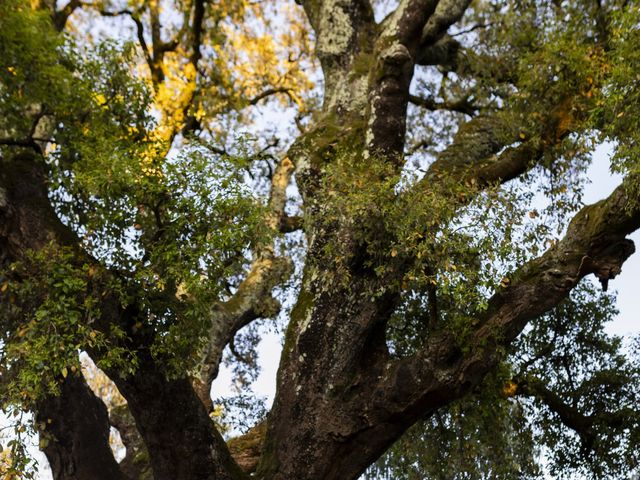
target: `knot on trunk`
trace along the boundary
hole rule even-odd
[[[411,54],[410,53],[406,46],[400,43],[395,43],[390,46],[381,52],[380,58],[381,58],[385,65],[392,67],[401,67],[412,60]]]

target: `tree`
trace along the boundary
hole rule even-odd
[[[5,0],[0,5],[0,241],[2,324],[0,385],[5,412],[33,412],[32,423],[56,479],[243,479],[356,479],[362,474],[411,478],[534,478],[540,474],[536,448],[552,446],[549,467],[559,478],[577,472],[596,478],[620,478],[638,466],[640,368],[630,346],[602,331],[615,309],[611,295],[596,290],[586,277],[595,276],[605,290],[635,248],[627,236],[640,227],[638,140],[640,47],[638,6],[623,0],[510,1],[404,0],[391,5],[360,0],[303,0],[297,5],[203,0],[70,2]],[[256,359],[240,331],[281,315],[285,330],[274,404],[267,417],[241,437],[223,441],[210,391],[226,347],[250,377]],[[593,148],[606,140],[615,146],[610,166],[625,178],[608,199],[582,206],[580,195]],[[77,352],[84,350],[114,384],[106,390],[88,386]],[[25,468],[23,443],[13,439],[1,467],[7,479]],[[261,129],[258,114],[265,107],[292,121],[289,129]],[[117,427],[128,451],[118,464],[109,446],[110,427]],[[322,70],[322,103],[313,88],[314,68]]]

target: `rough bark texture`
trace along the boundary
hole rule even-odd
[[[249,473],[255,472],[260,458],[262,454],[262,447],[266,431],[266,422],[262,421],[251,429],[245,434],[239,437],[232,438],[228,443],[230,452],[236,462],[244,472]]]
[[[92,393],[81,375],[70,375],[62,382],[60,395],[47,398],[38,406],[37,421],[46,426],[41,435],[41,444],[46,446],[43,450],[49,462],[54,478],[62,480],[123,480],[127,479],[120,469],[109,446],[110,426],[106,407],[103,402]]]
[[[112,406],[109,415],[109,421],[112,426],[118,430],[123,444],[126,450],[125,456],[120,463],[120,467],[123,473],[130,479],[145,480],[152,480],[153,474],[150,463],[149,454],[143,439],[137,429],[135,424],[135,420],[126,404]]]
[[[204,406],[195,393],[188,379],[167,380],[161,370],[148,364],[143,364],[137,373],[123,379],[112,373],[117,386],[126,399],[149,453],[154,479],[234,479],[245,478],[242,472],[234,463],[221,436],[216,430]]]
[[[620,188],[605,203],[585,209],[574,221],[564,241],[516,273],[510,286],[492,299],[487,317],[479,320],[469,353],[462,353],[455,339],[443,334],[430,337],[423,350],[410,359],[390,360],[384,342],[384,328],[399,294],[387,285],[381,298],[372,295],[384,281],[362,266],[365,247],[351,241],[354,226],[349,219],[337,220],[331,227],[310,225],[306,229],[309,247],[302,288],[289,326],[279,372],[277,396],[269,418],[265,447],[257,475],[263,479],[355,479],[412,424],[469,392],[496,366],[504,349],[531,319],[549,310],[563,300],[582,277],[593,272],[607,282],[633,250],[633,244],[623,238],[639,226],[639,212],[626,213],[624,188]],[[298,177],[307,209],[322,211],[314,202],[326,164],[333,161],[332,152],[350,152],[356,162],[359,158],[396,163],[404,146],[406,109],[413,66],[424,52],[431,51],[431,61],[438,63],[435,52],[449,25],[461,17],[469,2],[404,2],[382,24],[373,54],[367,89],[367,109],[363,123],[354,122],[352,113],[326,102],[321,136],[314,129],[294,146],[290,155],[298,165]],[[555,121],[570,102],[549,113],[548,129],[540,142],[526,142],[505,148],[519,140],[517,125],[508,126],[498,117],[477,117],[460,129],[453,144],[442,153],[417,188],[443,195],[455,195],[446,183],[471,184],[480,189],[518,177],[538,161],[545,149],[568,134],[568,122]],[[348,287],[343,287],[323,258],[324,247],[331,243],[343,245],[339,253],[348,259]],[[356,133],[331,129],[330,124],[348,124]],[[461,199],[452,196],[452,200],[464,205],[472,196]],[[326,75],[334,75],[332,67],[322,64]],[[605,215],[592,216],[599,209],[608,210]],[[372,222],[364,213],[358,222]],[[365,136],[364,145],[351,141]],[[332,98],[331,83],[326,97]],[[585,218],[591,218],[589,226],[583,223]],[[320,29],[318,43],[324,42]]]
[[[93,394],[81,377],[71,376],[61,380],[61,395],[42,399],[37,416],[46,426],[48,446],[44,449],[56,479],[75,480],[110,478],[118,479],[124,477],[113,457],[108,443],[109,426],[106,408]],[[42,157],[29,150],[24,150],[14,156],[1,158],[0,183],[1,198],[0,209],[0,257],[3,265],[19,260],[28,250],[38,250],[52,243],[65,246],[78,244],[75,235],[59,221],[48,199]]]

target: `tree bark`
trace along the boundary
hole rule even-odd
[[[243,472],[233,460],[223,439],[217,431],[204,406],[194,391],[190,380],[186,378],[168,379],[160,367],[141,355],[142,359],[135,373],[125,377],[120,376],[115,372],[108,372],[125,398],[149,453],[151,466],[155,480],[236,480],[246,478]]]
[[[48,460],[55,480],[127,480],[114,457],[109,445],[110,426],[106,407],[102,401],[93,394],[81,374],[71,374],[61,383],[59,396],[49,396],[39,403],[35,420],[45,428],[41,433],[41,447]]]

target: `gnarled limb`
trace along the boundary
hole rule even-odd
[[[112,407],[109,413],[109,423],[118,430],[123,444],[126,450],[126,454],[120,463],[120,468],[128,478],[136,480],[150,480],[153,478],[150,463],[149,454],[142,438],[135,425],[135,420],[130,411],[127,404],[120,404]]]
[[[450,145],[441,152],[435,162],[430,165],[424,177],[416,187],[417,191],[424,190],[438,191],[447,196],[452,184],[472,186],[479,189],[495,184],[501,184],[518,177],[539,163],[544,153],[557,144],[573,130],[572,115],[572,102],[567,99],[551,111],[545,119],[545,127],[538,138],[526,138],[523,132],[499,111],[492,114],[483,114],[473,118],[461,126]]]
[[[158,480],[188,480],[195,479],[236,480],[245,478],[242,471],[233,460],[222,437],[215,428],[204,406],[195,393],[189,380],[185,378],[167,379],[161,367],[155,364],[153,360],[141,353],[140,365],[135,373],[126,377],[110,372],[110,376],[126,399],[139,431],[147,447],[154,478]]]
[[[125,479],[124,475],[117,465],[109,446],[109,425],[106,407],[91,391],[80,375],[71,374],[65,379],[61,379],[60,396],[46,396],[36,406],[36,420],[45,426],[43,448],[50,462],[55,480]],[[61,223],[50,204],[47,193],[43,158],[31,150],[19,151],[0,159],[0,263],[4,266],[22,258],[26,253],[44,248],[51,243],[67,246],[77,245],[77,236]]]
[[[208,337],[194,384],[199,396],[209,410],[213,408],[210,397],[211,382],[216,378],[223,351],[239,330],[256,319],[275,316],[280,308],[280,303],[271,296],[274,287],[284,282],[290,274],[292,267],[289,259],[276,256],[273,244],[269,242],[255,247],[254,258],[248,273],[232,297],[228,300],[214,306],[211,315]],[[293,162],[286,157],[278,163],[273,175],[265,224],[273,232],[279,232],[286,221],[285,207],[287,199],[286,189],[289,184],[294,168]]]
[[[59,10],[52,9],[51,15],[53,24],[57,32],[63,31],[69,18],[73,13],[77,9],[82,5],[82,0],[69,0],[67,4],[63,8]]]
[[[120,468],[114,457],[109,445],[110,426],[106,407],[102,401],[93,394],[80,374],[71,374],[60,383],[60,395],[45,397],[37,406],[36,419],[45,428],[41,433],[41,447],[49,462],[54,480],[124,480],[128,479]]]
[[[470,0],[440,0],[434,12],[424,26],[422,30],[420,41],[422,45],[432,45],[443,37],[447,31],[449,27],[462,18],[471,2]]]
[[[232,298],[226,302],[216,305],[211,313],[211,318],[207,341],[198,370],[195,386],[199,396],[210,411],[212,407],[209,391],[212,381],[216,378],[223,351],[226,346],[240,329],[259,318],[267,318],[276,315],[280,307],[280,303],[271,296],[272,289],[286,279],[291,271],[291,264],[287,259],[276,257],[273,252],[263,254],[253,262],[249,272]]]
[[[119,462],[120,468],[127,478],[134,480],[152,480],[152,472],[148,452],[141,436],[137,429],[134,419],[125,400],[112,380],[101,370],[95,364],[88,355],[81,354],[82,373],[93,393],[106,404],[110,425],[116,429],[125,448],[125,456]]]
[[[409,100],[409,88],[419,53],[436,43],[446,32],[448,28],[462,17],[470,2],[466,0],[408,0],[401,3],[393,13],[383,23],[381,33],[376,43],[376,62],[369,87],[370,104],[368,109],[367,140],[365,155],[379,154],[388,156],[392,162],[400,163],[400,159],[403,152],[406,128],[406,111]]]
[[[166,378],[165,369],[155,363],[148,354],[149,338],[139,335],[133,345],[141,359],[139,369],[128,377],[121,377],[117,371],[107,371],[125,397],[148,449],[155,479],[238,479],[244,476],[232,460],[220,435],[186,378],[170,380]],[[48,200],[43,159],[27,149],[7,158],[1,158],[0,183],[0,242],[3,265],[19,259],[30,250],[38,250],[53,243],[58,245],[77,249],[79,262],[95,262],[81,250],[76,235],[60,222]],[[37,413],[48,418],[55,413],[62,415],[55,420],[66,423],[52,424],[53,433],[59,437],[61,448],[53,442],[51,448],[52,462],[60,472],[61,478],[68,478],[89,457],[78,460],[72,456],[86,453],[80,443],[92,448],[102,448],[96,455],[106,458],[105,450],[99,445],[109,424],[106,409],[82,381],[70,377],[62,386],[63,397],[44,400]],[[110,294],[102,295],[101,318],[94,320],[93,327],[108,329],[112,323],[127,324],[136,313],[135,306],[121,306],[118,296]],[[79,478],[124,478],[108,468],[107,459],[100,461],[105,473],[104,477],[98,473]],[[67,409],[71,407],[88,414],[76,419]],[[94,358],[100,358],[100,351],[94,353]],[[93,472],[88,464],[85,471]]]
[[[563,399],[537,379],[527,377],[527,378],[517,382],[517,394],[532,397],[539,400],[558,416],[563,424],[578,433],[582,441],[584,446],[593,445],[595,438],[595,434],[592,429],[594,418],[584,414],[574,406],[568,404]]]
[[[419,412],[431,412],[466,393],[482,379],[499,361],[506,346],[519,334],[529,321],[546,312],[562,301],[584,276],[593,273],[604,283],[617,275],[622,265],[635,249],[633,243],[624,237],[640,227],[640,209],[636,199],[627,197],[627,185],[623,183],[605,200],[583,208],[573,219],[564,238],[540,257],[529,262],[513,274],[508,286],[502,288],[490,299],[488,309],[483,317],[478,320],[478,326],[463,352],[450,335],[445,333],[432,337],[425,348],[414,356],[390,363],[381,381],[376,407],[383,417],[411,418]]]
[[[560,395],[552,390],[537,378],[528,375],[523,378],[515,379],[516,390],[514,394],[532,398],[543,404],[551,411],[556,414],[563,424],[577,433],[581,441],[581,448],[584,454],[588,455],[597,447],[599,434],[598,427],[612,429],[628,428],[632,423],[637,422],[637,413],[633,408],[625,407],[612,411],[597,411],[590,414],[585,414],[573,404],[569,403]]]
[[[444,110],[453,111],[466,114],[467,115],[472,115],[479,110],[479,107],[475,106],[469,101],[469,97],[460,98],[456,100],[439,102],[431,97],[422,97],[410,94],[409,97],[409,102],[412,104],[432,111],[437,110]]]
[[[452,335],[445,332],[431,336],[423,350],[413,356],[398,360],[389,359],[384,348],[384,322],[393,306],[393,299],[374,299],[354,292],[368,291],[365,277],[352,278],[349,292],[314,290],[313,265],[308,265],[300,299],[292,314],[292,325],[288,333],[278,378],[279,390],[270,419],[263,456],[258,472],[268,478],[355,478],[412,424],[470,391],[496,366],[507,346],[530,320],[549,310],[565,298],[582,277],[594,272],[603,282],[619,273],[620,267],[633,250],[633,245],[625,236],[640,227],[640,210],[635,199],[629,199],[622,185],[607,200],[583,209],[572,222],[564,239],[541,257],[530,262],[511,276],[509,286],[500,289],[490,301],[488,309],[463,349]],[[315,455],[313,451],[329,452],[330,463]],[[340,305],[333,304],[333,294],[342,299]],[[307,355],[312,355],[313,363],[307,361]],[[300,466],[300,458],[309,460]]]

